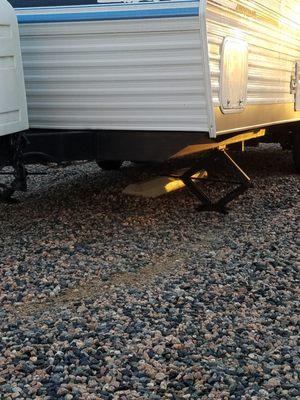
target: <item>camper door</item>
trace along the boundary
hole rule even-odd
[[[27,108],[24,81],[19,38],[18,26],[14,10],[6,0],[0,0],[0,136],[1,136],[28,129],[28,125]]]

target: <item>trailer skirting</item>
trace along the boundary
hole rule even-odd
[[[95,131],[91,130],[87,131],[65,130],[44,130],[35,129],[28,131],[27,136],[29,143],[25,150],[33,155],[25,162],[41,162],[41,153],[47,153],[48,157],[47,162],[51,158],[55,162],[82,160],[109,160],[122,161],[126,160],[135,161],[162,162],[167,160],[184,148],[188,146],[204,143],[212,140],[207,137],[207,132],[168,132],[164,131],[160,132],[142,131],[117,131],[107,130]]]

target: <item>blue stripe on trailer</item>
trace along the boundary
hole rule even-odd
[[[60,22],[71,22],[103,20],[119,20],[136,19],[159,18],[184,17],[195,16],[199,14],[199,7],[189,7],[191,8],[158,9],[138,10],[116,11],[87,12],[73,13],[47,14],[18,15],[18,21],[20,24],[35,23]]]
[[[70,9],[89,8],[93,8],[110,7],[131,6],[129,7],[135,6],[139,6],[144,5],[144,6],[156,4],[160,4],[167,5],[165,4],[199,3],[199,0],[162,0],[159,2],[148,1],[146,2],[139,1],[134,3],[123,3],[119,1],[113,2],[106,2],[104,1],[100,3],[81,4],[82,2],[82,0],[79,0],[81,3],[75,4],[77,3],[66,5],[61,1],[59,5],[39,5],[31,6],[27,5],[13,6],[17,10],[30,10],[34,11],[41,10],[51,10]]]

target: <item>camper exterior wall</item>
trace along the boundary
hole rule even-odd
[[[209,76],[205,22],[205,2],[201,3],[199,12],[199,2],[183,0],[176,2],[110,5],[100,5],[92,7],[66,7],[47,9],[17,9],[20,25],[22,53],[23,57],[30,124],[30,128],[69,129],[91,129],[210,132],[213,137],[215,133]]]
[[[295,111],[295,96],[291,91],[291,77],[294,73],[296,60],[300,61],[300,6],[298,0],[208,0],[207,7],[205,1],[180,0],[172,1],[124,3],[45,7],[17,9],[20,26],[31,128],[62,129],[96,129],[131,131],[184,132],[208,132],[211,138],[223,134],[300,120],[300,111]],[[248,75],[246,107],[233,113],[222,113],[220,101],[220,73],[222,46],[227,37],[244,40],[248,45]],[[37,0],[31,0],[36,4],[44,4]]]
[[[215,109],[216,122],[218,134],[244,130],[251,128],[270,125],[290,121],[300,120],[300,112],[295,112],[294,96],[291,92],[291,77],[294,73],[296,60],[300,60],[300,5],[298,0],[240,0],[236,1],[220,0],[208,0],[207,15],[207,26],[213,101]],[[226,37],[232,37],[242,39],[248,43],[249,53],[247,103],[245,110],[239,113],[225,115],[220,110],[220,72],[222,44]]]

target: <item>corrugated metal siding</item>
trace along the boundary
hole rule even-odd
[[[290,80],[295,67],[295,60],[300,60],[300,5],[298,0],[259,0],[253,1],[241,0],[237,1],[221,0],[208,0],[207,24],[211,73],[212,79],[213,101],[215,106],[220,106],[219,95],[220,57],[223,40],[227,36],[243,38],[249,43],[249,72],[248,95],[248,104],[273,104],[294,103],[294,96],[290,92]]]
[[[30,126],[36,128],[99,129],[183,130],[194,131],[208,131],[207,105],[205,91],[202,52],[198,17],[116,21],[103,21],[20,25],[21,43],[29,110]]]

